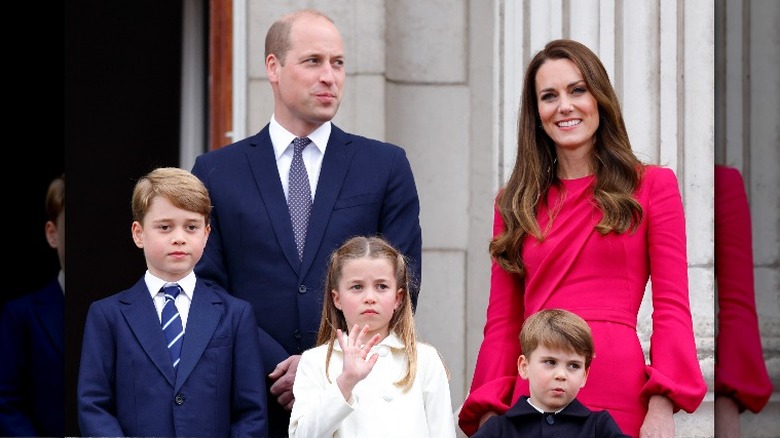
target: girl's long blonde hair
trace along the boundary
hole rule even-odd
[[[322,314],[316,344],[320,345],[327,344],[328,348],[326,356],[326,376],[329,382],[329,365],[337,335],[337,329],[347,332],[352,328],[347,326],[343,312],[335,306],[331,292],[337,290],[343,267],[347,261],[364,258],[389,260],[394,269],[397,286],[403,289],[401,303],[392,316],[389,325],[390,332],[396,334],[404,343],[407,355],[407,372],[395,385],[406,391],[410,389],[416,376],[417,353],[416,348],[416,337],[413,314],[409,292],[411,280],[408,269],[406,258],[383,238],[374,236],[369,237],[359,236],[349,239],[339,248],[332,253],[328,267],[324,291]]]

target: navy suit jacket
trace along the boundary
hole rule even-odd
[[[605,410],[597,411],[591,411],[575,398],[559,413],[541,413],[528,403],[528,396],[523,396],[504,414],[491,417],[470,437],[475,438],[515,438],[538,437],[595,438],[632,438],[623,433],[609,412]]]
[[[174,370],[152,298],[143,278],[131,288],[95,302],[90,306],[85,327],[78,383],[78,415],[81,432],[83,436],[267,436],[267,412],[264,377],[257,372],[262,361],[254,315],[248,303],[235,299],[220,288],[201,279],[197,279],[184,336],[178,372]]]
[[[419,285],[422,242],[419,220],[420,207],[414,178],[404,150],[397,146],[346,133],[333,124],[323,161],[307,232],[302,262],[298,259],[288,205],[284,194],[267,125],[259,133],[233,144],[197,157],[192,171],[208,188],[212,201],[211,233],[203,256],[195,269],[198,276],[214,280],[231,293],[252,303],[261,332],[266,373],[270,373],[280,361],[314,346],[322,312],[323,286],[329,257],[346,239],[358,235],[382,235],[410,259],[410,270]],[[413,305],[416,305],[418,288],[411,291]]]
[[[64,294],[56,278],[41,290],[20,297],[6,303],[0,321],[0,436],[64,436],[64,359],[63,355],[64,333]]]

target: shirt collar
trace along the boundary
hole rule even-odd
[[[273,115],[269,124],[269,134],[274,149],[275,157],[278,160],[282,154],[286,151],[288,147],[291,147],[291,143],[296,136],[280,125]],[[307,136],[322,154],[324,155],[332,128],[332,123],[329,121],[323,124]]]
[[[528,404],[531,406],[540,413],[544,414],[550,412],[545,411],[542,409],[534,405],[529,397],[527,400]],[[558,414],[559,413],[568,406],[568,404],[554,412],[554,414]]]
[[[194,293],[196,278],[194,271],[192,271],[184,277],[174,282],[169,282],[156,277],[147,270],[144,279],[151,296],[154,298],[165,284],[172,283],[178,283],[181,288],[183,293],[192,300]]]

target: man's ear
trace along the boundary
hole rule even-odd
[[[273,54],[269,54],[266,58],[265,62],[267,77],[270,82],[277,82],[278,70],[281,66],[278,58]]]

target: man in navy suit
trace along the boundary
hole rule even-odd
[[[314,346],[321,316],[325,270],[331,253],[348,238],[357,235],[382,235],[410,259],[410,268],[417,281],[411,292],[414,306],[419,290],[422,244],[417,191],[410,164],[403,149],[398,146],[347,133],[331,123],[342,99],[345,74],[344,50],[341,35],[331,19],[317,11],[303,10],[284,16],[272,25],[266,37],[265,50],[266,72],[274,94],[274,112],[269,123],[258,134],[197,157],[192,172],[203,180],[213,198],[212,231],[204,256],[195,268],[199,276],[214,280],[235,295],[250,302],[256,313],[269,389],[269,430],[271,437],[286,436],[293,399],[292,386],[301,352]],[[304,137],[311,140],[302,153],[313,201],[301,257],[297,251],[288,199],[290,170],[294,156],[292,140]]]
[[[45,236],[50,247],[57,250],[60,267],[58,276],[41,289],[7,302],[0,317],[0,436],[64,436],[64,310],[65,192],[64,173],[50,182],[47,192],[45,207],[46,215]]]
[[[186,170],[175,168],[158,168],[138,180],[133,193],[132,209],[133,215],[132,236],[136,246],[143,249],[147,267],[145,275],[131,288],[91,303],[85,326],[77,392],[79,426],[83,436],[240,437],[262,437],[267,435],[267,416],[265,380],[256,370],[263,365],[254,314],[248,303],[230,295],[218,286],[195,276],[193,268],[202,255],[210,230],[209,224],[211,201],[201,181]],[[176,326],[175,334],[168,333]]]

